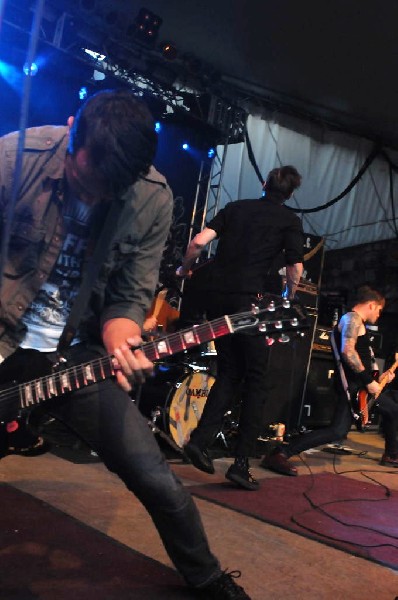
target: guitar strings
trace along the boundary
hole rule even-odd
[[[228,327],[228,320],[232,321],[245,316],[259,317],[251,311],[247,311],[230,315],[225,315],[217,319],[205,322],[172,334],[161,337],[151,342],[147,342],[137,347],[144,352],[148,349],[148,353],[152,350],[153,361],[159,360],[159,344],[166,342],[167,347],[171,347],[175,341],[179,343],[179,350],[173,350],[165,352],[166,356],[195,347],[208,340],[208,335],[205,340],[200,341],[196,340],[187,349],[187,343],[183,338],[184,334],[194,332],[196,337],[210,330],[214,332],[221,327],[225,327],[229,330],[215,336],[219,337],[232,333]],[[20,401],[24,389],[29,388],[34,392],[42,382],[53,380],[61,386],[62,380],[71,375],[82,374],[90,366],[94,369],[101,369],[104,364],[108,362],[111,366],[111,371],[109,376],[114,375],[115,371],[112,364],[114,358],[111,354],[77,365],[73,365],[64,369],[55,371],[47,375],[25,382],[15,384],[0,392],[0,405],[5,407],[15,405],[17,394]],[[86,383],[77,385],[71,389],[67,388],[56,394],[51,394],[45,398],[33,396],[29,406],[20,406],[15,408],[30,408],[52,398],[66,394],[72,391],[108,377],[102,376]],[[288,318],[284,313],[278,319],[274,313],[272,321],[268,319],[261,321],[273,326],[277,323],[282,323],[282,330],[286,321],[290,321],[294,318],[291,313]],[[292,308],[286,308],[282,304],[272,309],[268,308],[262,309],[258,312],[269,312],[276,313],[281,307],[284,312],[288,311],[292,312]],[[242,329],[256,326],[260,322],[260,318],[252,325],[244,325]],[[296,325],[293,330],[300,331],[300,326]],[[280,333],[281,329],[279,329],[273,333]],[[297,312],[293,309],[295,316]]]

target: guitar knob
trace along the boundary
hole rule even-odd
[[[290,300],[289,300],[286,298],[284,298],[282,302],[283,309],[284,308],[290,308],[291,304],[290,305]]]
[[[275,321],[274,325],[275,329],[282,329],[283,326],[282,321]]]
[[[259,312],[260,311],[259,306],[255,305],[256,304],[251,304],[251,310],[252,314],[257,315]]]
[[[290,322],[291,326],[296,327],[298,326],[298,320],[297,318],[293,318]]]
[[[265,333],[267,330],[267,328],[265,323],[261,323],[258,328],[259,332],[261,333]]]
[[[275,303],[272,299],[272,301],[270,301],[269,306],[268,304],[267,310],[271,312],[275,311]]]
[[[283,333],[278,339],[278,342],[281,343],[288,343],[290,341],[290,337],[287,335]]]
[[[266,336],[265,338],[265,342],[267,346],[271,346],[273,345],[275,341],[274,338]]]

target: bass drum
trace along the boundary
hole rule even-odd
[[[188,374],[178,382],[177,382],[170,398],[168,409],[165,414],[166,420],[166,426],[171,436],[177,445],[181,448],[188,441],[191,433],[196,427],[202,414],[211,388],[215,381],[215,377],[206,372],[201,371]]]
[[[196,371],[184,364],[169,364],[165,363],[156,365],[154,377],[146,381],[141,390],[140,397],[136,399],[139,410],[149,421],[154,427],[158,427],[181,448],[188,441],[191,431],[195,429],[201,416],[210,390],[215,381],[215,377],[204,371]]]

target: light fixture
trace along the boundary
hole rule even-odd
[[[148,45],[153,45],[157,38],[162,21],[162,19],[151,11],[143,7],[140,9],[138,14],[133,23],[127,28],[127,35],[137,41],[140,41]]]
[[[32,77],[36,75],[38,71],[38,67],[36,63],[34,62],[33,62],[29,65],[28,61],[27,63],[26,61],[23,67],[23,71],[28,77],[28,75],[32,76]]]
[[[173,43],[169,42],[164,42],[161,46],[161,53],[164,58],[171,61],[175,59],[176,58],[178,53],[176,47]]]
[[[155,125],[155,132],[158,133],[161,131],[162,127],[160,122],[156,122]]]
[[[185,141],[182,145],[182,149],[185,151],[188,151],[190,148],[189,144],[186,142]]]

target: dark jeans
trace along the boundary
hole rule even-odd
[[[151,516],[169,555],[176,567],[188,584],[200,587],[214,579],[221,573],[218,561],[210,551],[199,513],[189,493],[171,471],[162,454],[145,418],[141,414],[132,400],[113,380],[105,380],[58,399],[50,401],[44,405],[48,413],[58,418],[75,431],[100,457],[108,469],[118,475],[128,488],[143,504]],[[76,364],[98,357],[98,354],[78,346],[70,351]]]
[[[344,439],[350,430],[353,420],[348,400],[344,394],[339,393],[333,418],[330,426],[309,432],[299,436],[290,443],[284,449],[289,457],[309,449],[338,440]],[[389,456],[395,456],[398,452],[398,443],[397,439],[398,429],[398,402],[393,391],[387,391],[382,394],[377,402],[376,407],[381,416],[381,422],[385,438],[385,453]]]
[[[239,333],[219,338],[214,342],[217,352],[217,376],[208,396],[198,427],[191,434],[191,441],[203,449],[209,446],[221,428],[225,413],[232,407],[237,398],[241,400],[238,434],[234,452],[236,456],[244,456],[248,457],[254,454],[256,441],[262,429],[264,405],[268,396],[269,387],[267,383],[266,373],[269,355],[269,350],[262,336]],[[251,298],[247,296],[230,295],[226,296],[210,295],[208,299],[209,306],[208,315],[210,319],[223,315],[250,309]]]

